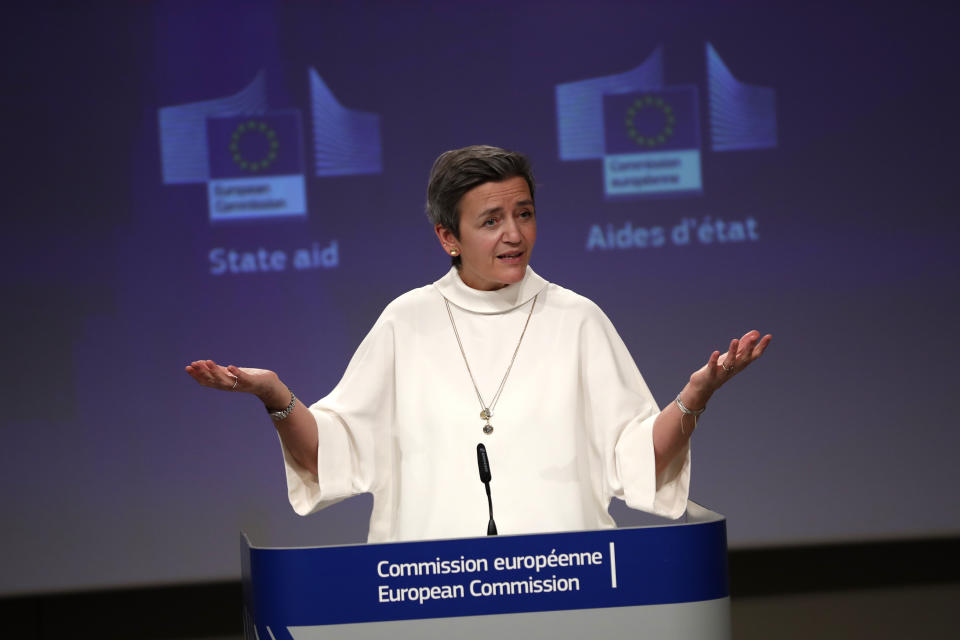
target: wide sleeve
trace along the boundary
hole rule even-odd
[[[387,437],[395,410],[394,328],[385,311],[358,348],[339,383],[330,394],[309,407],[317,423],[318,435],[318,470],[316,475],[298,464],[281,442],[290,504],[297,514],[306,515],[353,495],[374,491],[390,473],[391,456],[388,449],[391,439]]]
[[[595,452],[599,458],[604,494],[624,500],[629,507],[671,518],[677,518],[685,513],[689,490],[690,470],[690,447],[688,443],[661,473],[657,475],[653,439],[653,425],[660,411],[629,352],[610,321],[597,306],[593,305],[581,327],[581,365],[586,413]]]

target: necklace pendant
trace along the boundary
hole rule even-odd
[[[489,408],[482,408],[484,409],[480,412],[480,416],[482,420],[488,421],[492,416],[492,414]]]
[[[484,425],[483,430],[484,434],[489,435],[493,432],[494,428],[491,424],[487,423],[488,424]]]

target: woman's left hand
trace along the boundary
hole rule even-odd
[[[732,340],[726,353],[722,354],[717,350],[712,353],[707,364],[692,374],[690,378],[690,384],[708,396],[762,355],[772,339],[770,334],[764,335],[761,339],[759,331],[754,330],[747,333],[741,338]]]

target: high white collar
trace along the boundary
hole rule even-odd
[[[484,314],[495,314],[504,313],[525,304],[544,289],[548,283],[527,266],[524,277],[520,282],[491,291],[485,291],[472,288],[465,284],[460,277],[458,270],[454,267],[442,278],[434,283],[440,294],[451,303],[461,308],[472,312]]]

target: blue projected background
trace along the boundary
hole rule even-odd
[[[686,2],[291,3],[167,2],[19,8],[3,24],[4,247],[1,382],[4,446],[0,452],[0,594],[236,578],[238,530],[265,544],[345,543],[364,540],[371,500],[363,496],[302,519],[288,507],[277,436],[256,400],[198,388],[182,370],[194,358],[273,369],[308,402],[327,394],[382,308],[398,294],[440,278],[449,266],[422,212],[428,171],[439,152],[469,144],[494,144],[527,152],[536,171],[539,237],[532,263],[538,274],[595,300],[613,320],[661,405],[667,403],[713,350],[754,327],[776,336],[767,357],[713,399],[694,440],[692,498],[727,515],[733,547],[948,535],[960,532],[960,511],[946,496],[960,481],[955,455],[960,439],[951,416],[957,373],[957,120],[947,96],[956,76],[950,15],[926,8],[772,7],[767,2]],[[647,521],[617,503],[611,509],[621,525]]]

